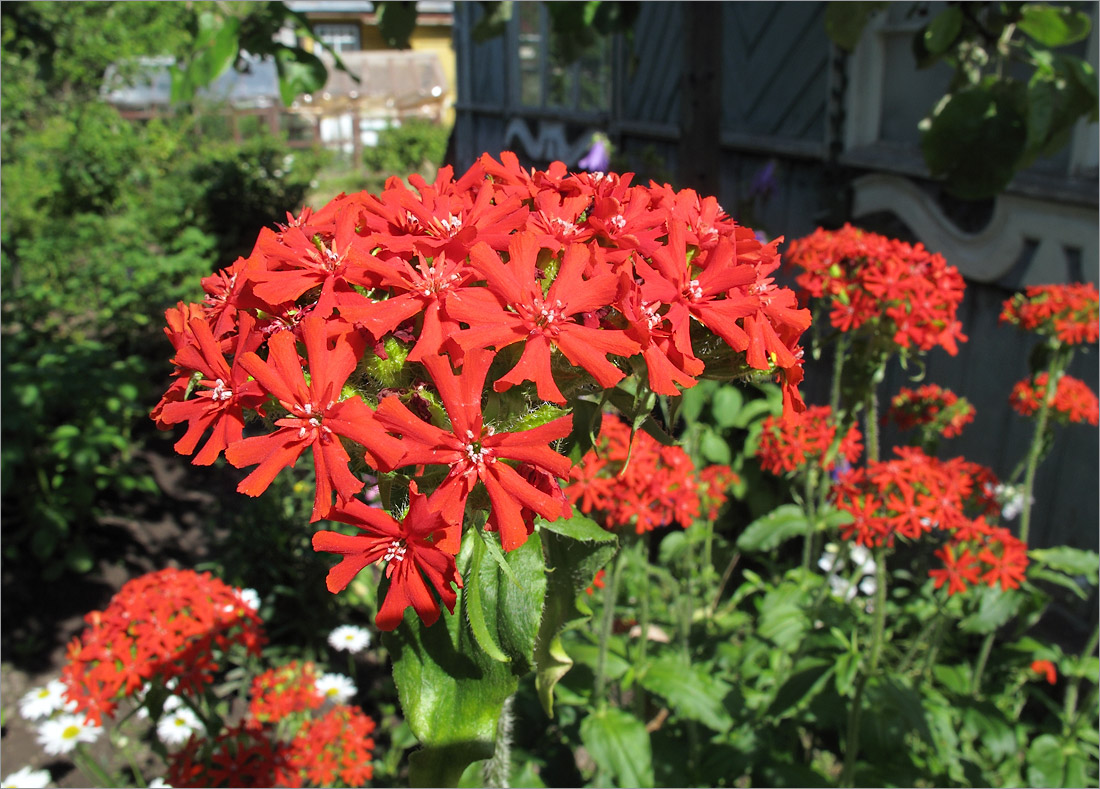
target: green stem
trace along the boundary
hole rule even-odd
[[[879,451],[878,412],[876,386],[872,383],[869,388],[864,401],[865,409],[865,439],[868,464],[878,462],[880,456]]]
[[[101,787],[111,787],[116,785],[114,781],[95,757],[89,752],[84,743],[77,743],[73,754],[73,758],[80,770],[94,779]]]
[[[636,662],[636,666],[644,666],[647,658],[647,652],[650,621],[649,600],[649,584],[645,583],[642,590],[640,604],[640,631]],[[634,684],[634,707],[638,718],[644,721],[646,712],[646,693],[639,683]]]
[[[511,762],[511,748],[514,717],[512,711],[515,696],[514,694],[506,699],[502,707],[498,723],[493,756],[485,763],[482,773],[484,784],[487,788],[498,789],[508,789],[510,784]]]
[[[934,628],[938,628],[940,623],[944,616],[945,598],[939,597],[936,613],[927,620],[918,634],[911,644],[898,668],[898,673],[904,673],[912,663],[919,648],[924,644],[928,643],[928,637]]]
[[[812,558],[814,541],[816,534],[816,494],[817,468],[812,466],[805,473],[805,491],[804,510],[807,518],[808,528],[804,538],[802,561],[802,570],[809,569]]]
[[[887,581],[885,555],[885,548],[881,546],[875,549],[876,573],[876,589],[871,648],[868,670],[860,674],[855,687],[849,713],[843,770],[840,781],[841,786],[850,787],[854,786],[854,777],[859,748],[863,693],[869,678],[876,675],[883,645],[885,629],[886,591]]]
[[[1069,362],[1069,354],[1056,348],[1053,353],[1047,371],[1048,379],[1038,413],[1035,433],[1028,453],[1023,495],[1020,526],[1020,540],[1026,545],[1028,541],[1032,508],[1032,496],[1036,473],[1043,454],[1043,447],[1053,401],[1059,381]]]
[[[604,593],[604,610],[599,639],[597,662],[594,683],[594,702],[598,709],[602,709],[606,704],[605,692],[606,688],[606,661],[612,633],[619,580],[627,549],[623,547],[616,556],[612,568],[611,577],[605,586]]]
[[[971,684],[971,695],[976,698],[980,695],[981,682],[988,659],[989,658],[995,637],[995,632],[988,633],[983,641],[975,666]]]
[[[1077,706],[1080,690],[1081,677],[1077,675],[1067,687],[1064,705],[1064,726],[1067,734],[1075,728],[1077,713]],[[1081,655],[1080,661],[1082,662],[1089,658],[1096,649],[1100,638],[1100,626],[1094,626],[1089,640]]]
[[[830,389],[830,405],[831,413],[835,415],[840,407],[842,374],[846,359],[849,343],[847,335],[842,333],[837,340],[834,353],[832,377]]]

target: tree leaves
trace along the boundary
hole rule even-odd
[[[1089,16],[1084,12],[1075,10],[1067,6],[1055,6],[1038,3],[1024,4],[1021,10],[1021,17],[1017,24],[1018,29],[1045,47],[1062,47],[1081,41],[1087,37],[1091,27]]]
[[[1016,172],[1016,166],[1025,150],[1027,139],[1027,94],[1023,85],[1017,82],[990,78],[977,85],[967,85],[955,92],[947,94],[928,117],[921,122],[921,148],[927,165],[934,176],[942,177],[947,190],[959,197],[973,199],[989,197],[1005,188]]]

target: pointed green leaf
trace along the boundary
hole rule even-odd
[[[327,80],[328,73],[325,65],[317,56],[298,47],[280,46],[275,53],[276,67],[279,79],[280,98],[285,106],[290,106],[297,96],[322,90]]]
[[[956,6],[949,6],[932,20],[925,30],[923,35],[925,47],[930,54],[937,55],[947,50],[957,37],[962,28],[963,12]]]
[[[1039,3],[1025,3],[1021,10],[1021,18],[1017,24],[1018,29],[1046,47],[1061,47],[1080,41],[1087,37],[1091,27],[1089,16],[1085,13],[1066,6],[1055,6]]]
[[[1034,549],[1028,552],[1033,562],[1072,576],[1084,576],[1091,585],[1097,585],[1100,572],[1100,555],[1092,551],[1078,549],[1067,546],[1060,546],[1055,548],[1043,549]]]
[[[486,553],[483,541],[479,539],[465,540],[472,553],[468,570],[462,573],[465,579],[465,593],[463,597],[463,606],[473,634],[479,645],[492,659],[502,663],[509,662],[509,657],[502,652],[489,631],[482,593],[482,576],[481,569]]]
[[[1015,590],[1002,591],[998,588],[982,587],[974,591],[979,599],[978,610],[963,619],[959,626],[963,632],[986,634],[994,631],[1014,616],[1018,612],[1024,596]]]
[[[536,688],[544,710],[552,717],[554,687],[574,663],[561,644],[560,635],[563,629],[588,617],[577,606],[577,599],[591,583],[596,573],[610,561],[617,547],[617,538],[590,519],[580,515],[549,522],[538,519],[537,530],[541,540],[546,569],[547,583],[544,606],[535,648]]]
[[[806,534],[809,528],[809,524],[804,513],[796,504],[785,504],[752,522],[737,539],[737,549],[747,552],[769,551],[775,548],[783,542],[794,537]]]
[[[416,25],[417,15],[416,3],[411,0],[386,0],[377,3],[379,31],[389,47],[396,49],[408,49],[410,37]]]
[[[613,784],[625,787],[652,787],[654,783],[651,744],[644,723],[623,710],[613,707],[595,711],[590,714],[581,722],[580,729],[581,740],[598,767],[596,785],[607,786]]]
[[[732,687],[715,676],[704,667],[691,665],[679,654],[666,654],[654,660],[644,667],[638,678],[639,683],[647,690],[663,698],[666,702],[679,716],[700,722],[717,732],[724,732],[732,726],[732,718],[723,705],[723,700]]]

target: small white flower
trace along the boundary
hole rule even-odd
[[[854,599],[857,594],[857,588],[847,580],[836,575],[830,575],[828,579],[831,590],[833,594],[849,602]]]
[[[326,700],[331,700],[337,703],[346,703],[354,696],[357,690],[352,680],[344,675],[329,673],[318,678],[315,684],[316,689],[324,696]]]
[[[860,592],[869,597],[874,595],[877,587],[875,578],[872,576],[865,576],[860,582],[858,587]]]
[[[836,572],[844,566],[843,561],[839,558],[837,545],[830,543],[824,547],[824,552],[818,561],[818,565],[821,570],[828,573]]]
[[[45,718],[62,709],[71,712],[75,710],[75,704],[66,701],[63,694],[65,689],[64,683],[58,679],[53,679],[43,686],[29,691],[20,699],[19,706],[21,715],[28,720],[39,720]]]
[[[170,745],[182,744],[188,740],[193,733],[206,731],[204,726],[195,714],[190,708],[181,707],[165,715],[156,726],[157,735],[161,741]]]
[[[245,588],[238,591],[238,595],[245,604],[254,611],[258,611],[261,601],[259,594],[255,589],[249,588]]]
[[[148,784],[148,789],[172,789],[171,785],[166,782],[164,778],[158,777],[151,780]]]
[[[44,722],[38,727],[37,741],[49,755],[60,755],[72,751],[78,743],[94,743],[103,731],[101,727],[88,724],[83,715],[69,714],[64,714]]]
[[[41,789],[48,786],[51,780],[51,774],[46,770],[36,770],[28,766],[11,774],[0,783],[0,789]]]
[[[333,629],[328,638],[329,643],[335,650],[346,651],[355,654],[370,646],[371,641],[371,634],[367,629],[352,625],[343,625]]]
[[[874,571],[875,565],[870,551],[862,545],[857,544],[852,546],[849,554],[854,566],[862,569],[864,573],[870,573]]]

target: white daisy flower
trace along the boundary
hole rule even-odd
[[[82,715],[71,714],[67,713],[43,722],[38,728],[37,741],[49,755],[61,755],[72,751],[78,743],[92,743],[96,741],[102,732],[102,728],[88,723]]]
[[[367,629],[352,625],[343,625],[333,629],[328,638],[329,643],[335,650],[346,651],[355,654],[370,646],[371,641],[371,634]]]
[[[315,687],[327,700],[331,700],[337,703],[346,703],[354,696],[357,690],[352,680],[346,676],[333,673],[323,675],[316,680]]]
[[[29,691],[20,699],[19,706],[21,715],[28,720],[39,720],[47,717],[60,710],[71,712],[75,711],[75,704],[65,700],[64,695],[65,685],[60,679],[53,679],[43,686]]]
[[[156,728],[158,738],[167,745],[177,745],[186,742],[194,732],[205,732],[205,728],[197,716],[190,708],[181,707],[162,717]]]
[[[158,777],[151,780],[148,784],[148,789],[172,789],[171,785],[166,782],[164,778]]]
[[[36,770],[28,765],[5,778],[0,783],[0,789],[42,789],[48,786],[51,780],[51,774],[46,770]]]

